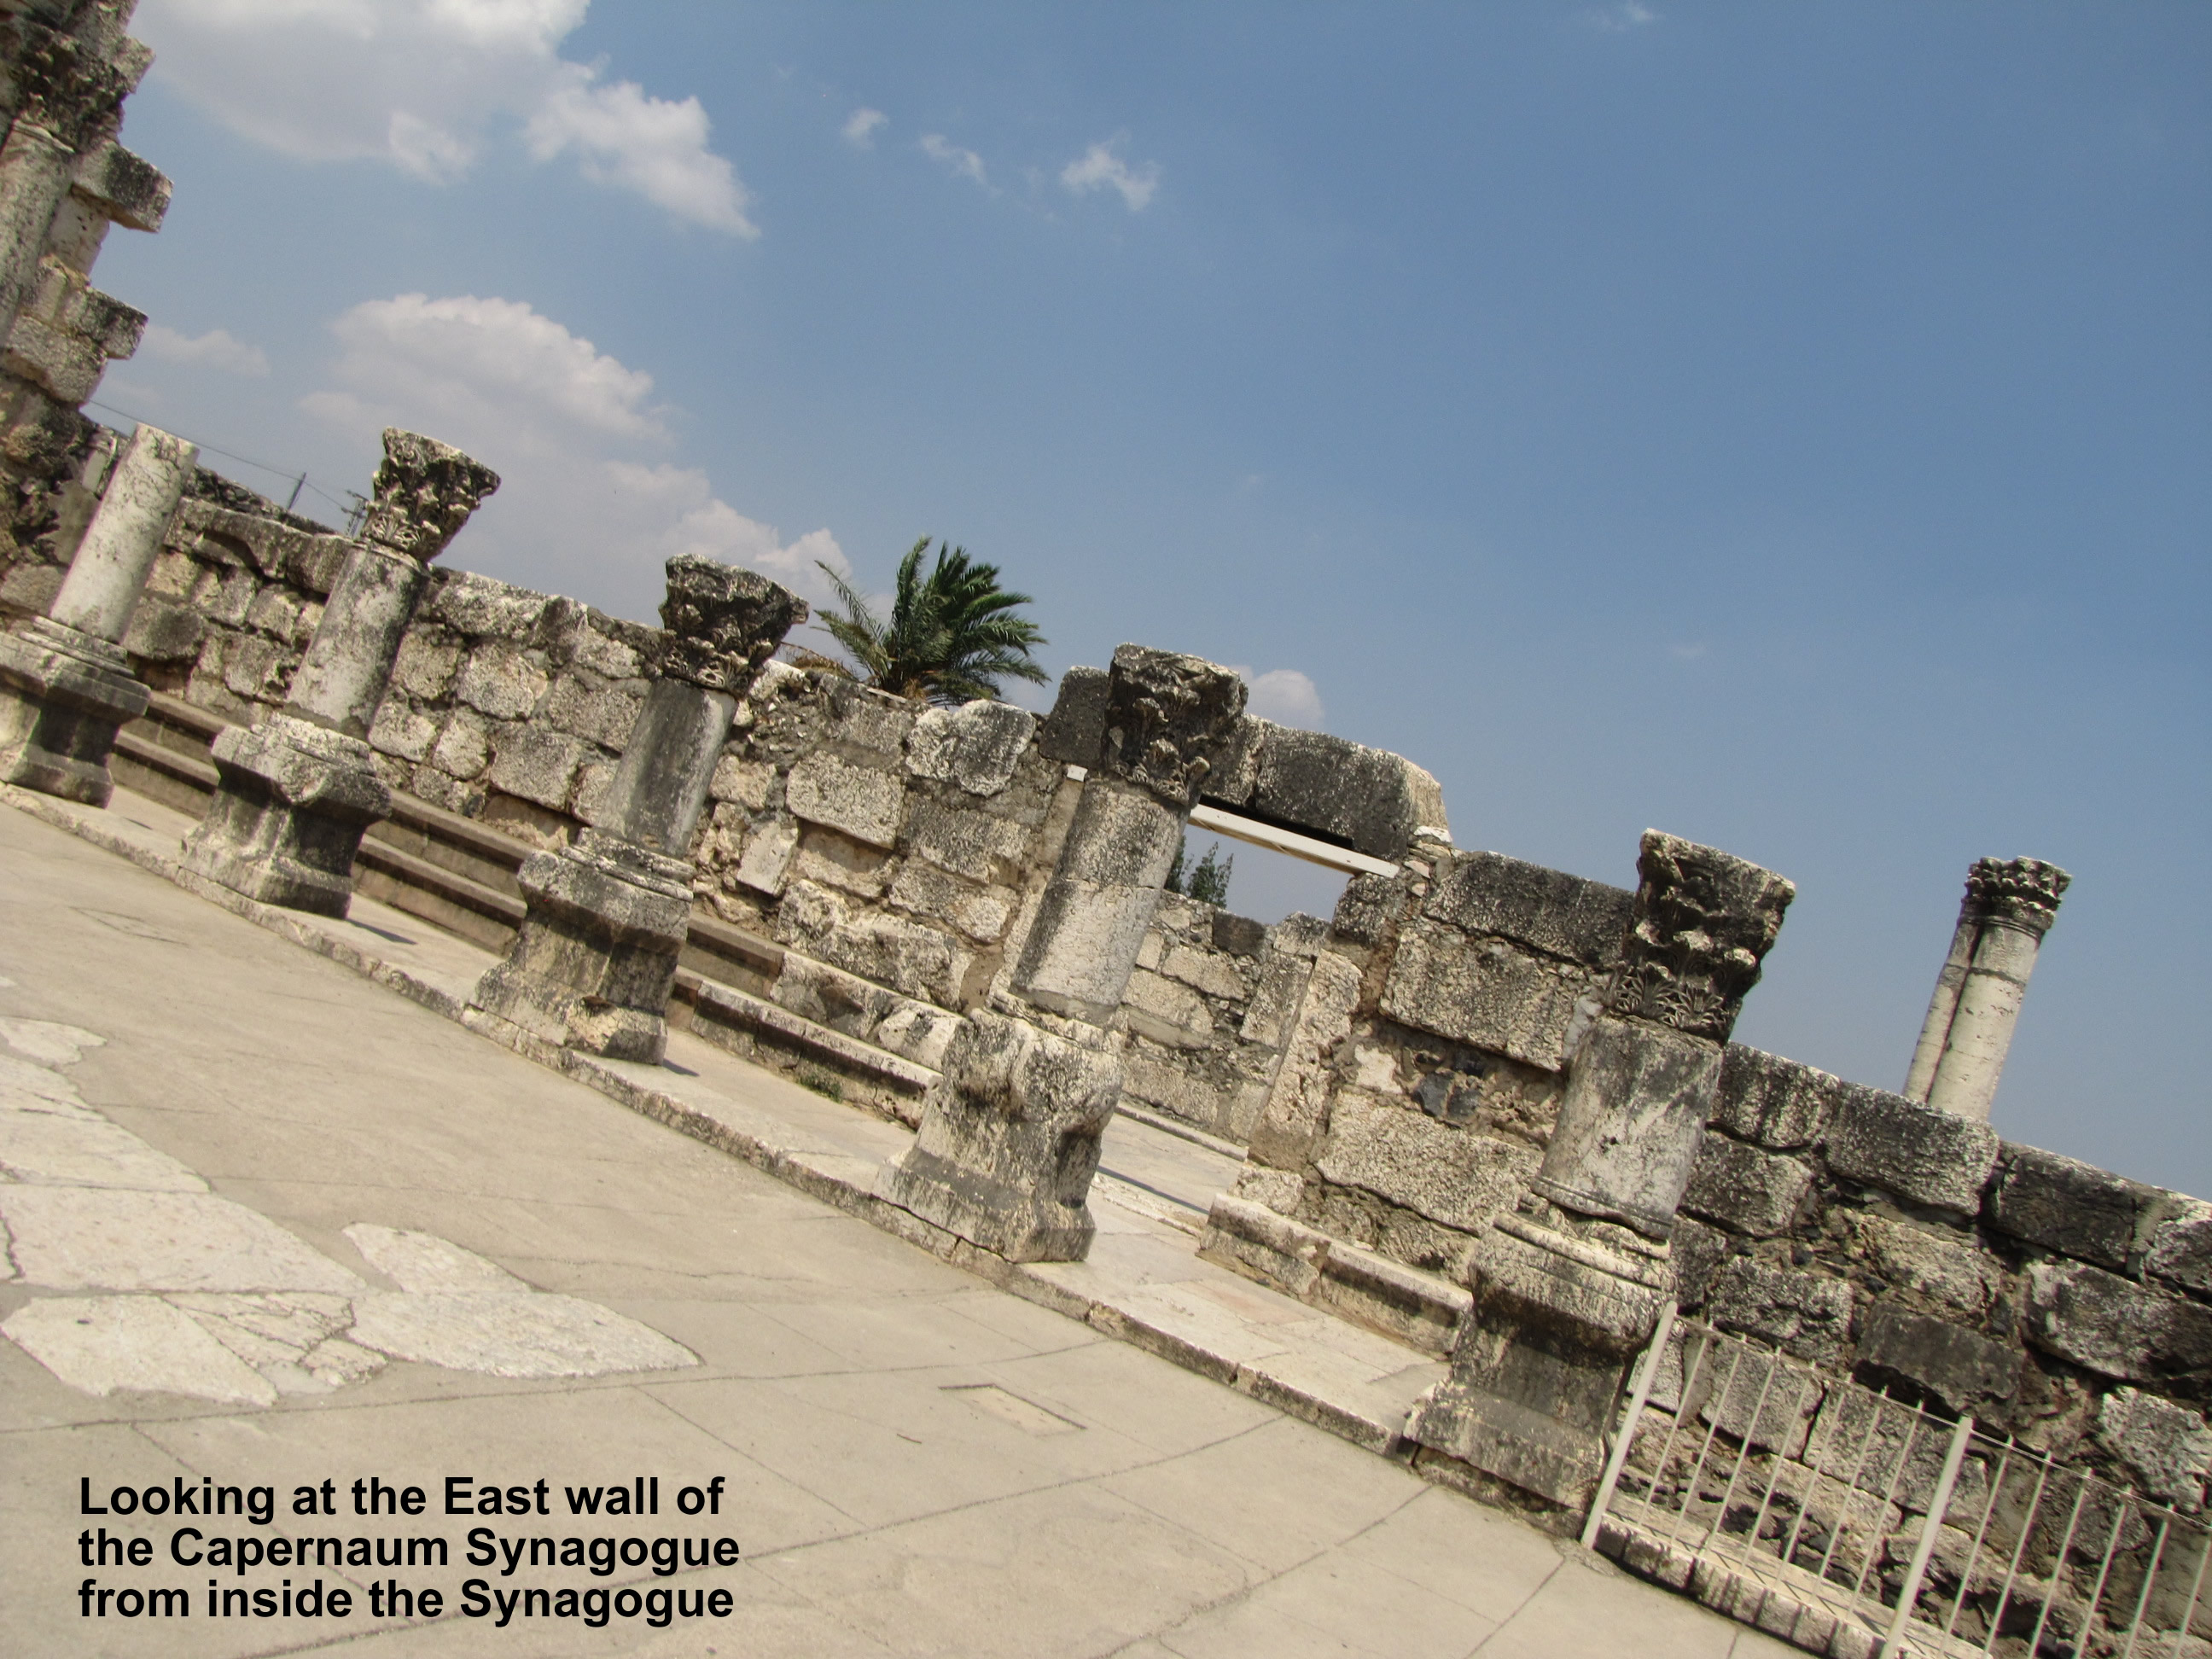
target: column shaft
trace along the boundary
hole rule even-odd
[[[0,149],[0,341],[4,341],[37,283],[40,264],[56,214],[68,191],[77,155],[58,137],[35,120],[19,114]]]
[[[1989,1118],[2030,975],[2070,876],[2057,866],[2033,859],[1982,859],[1971,868],[1958,930],[1916,1052],[1905,1092],[1936,1109],[1981,1121]],[[1938,1010],[1948,994],[1951,1008],[1939,1036],[1936,1034]]]
[[[47,617],[35,620],[20,634],[0,638],[0,780],[93,805],[104,805],[113,790],[108,763],[118,729],[144,712],[149,696],[118,647],[197,456],[195,446],[142,424],[122,455]]]
[[[532,855],[518,876],[528,911],[503,960],[484,975],[470,997],[469,1018],[482,1024],[620,1059],[659,1062],[666,1045],[665,1011],[691,913],[690,844],[739,699],[787,632],[807,615],[804,602],[757,573],[689,556],[669,561],[662,645],[653,669],[656,676],[629,738],[597,826],[585,830],[572,847]]]
[[[1118,1007],[1193,806],[1215,757],[1234,735],[1245,701],[1244,685],[1232,672],[1195,658],[1122,646],[1109,673],[1104,742],[1012,979],[1013,994],[989,1009],[972,1010],[948,1051],[942,1082],[927,1097],[916,1145],[884,1167],[876,1185],[878,1194],[963,1240],[1010,1260],[1082,1260],[1096,1230],[1086,1204],[1102,1135],[1119,1098],[1121,1071],[1104,1028]]]

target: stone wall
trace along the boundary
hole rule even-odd
[[[106,363],[133,356],[148,320],[144,314],[90,286],[90,273],[110,227],[156,231],[171,199],[170,180],[115,141],[124,98],[147,70],[151,52],[123,33],[131,7],[80,0],[0,15],[0,58],[14,67],[0,78],[0,124],[11,137],[21,120],[52,135],[46,143],[9,149],[7,165],[14,173],[35,172],[46,157],[58,171],[54,210],[40,246],[5,249],[12,277],[18,252],[22,256],[21,304],[0,349],[0,614],[38,614],[52,598],[113,459],[113,447],[77,410],[98,387]],[[11,176],[9,194],[17,200],[39,195],[38,180]]]
[[[1171,895],[1164,899],[1144,942],[1116,1024],[1127,1034],[1122,1055],[1124,1097],[1239,1144],[1248,1138],[1273,1080],[1285,1036],[1327,927],[1316,918],[1297,914],[1271,927],[1202,902]]]
[[[1824,1367],[1933,1401],[2168,1504],[2197,1509],[2212,1444],[2202,1413],[2212,1403],[2212,1206],[2033,1147],[2005,1142],[1990,1127],[1735,1044],[1724,1065],[1719,1109],[1709,1128],[1674,1237],[1683,1309]]]
[[[1231,1200],[1215,1206],[1208,1253],[1392,1334],[1441,1351],[1451,1340],[1477,1239],[1495,1215],[1515,1207],[1536,1170],[1559,1111],[1571,1044],[1595,1012],[1626,928],[1633,893],[1486,852],[1464,852],[1427,840],[1397,878],[1355,876],[1322,939],[1285,1038],[1287,1052],[1250,1136],[1247,1166]]]
[[[1096,752],[1079,670],[1070,708],[1048,722],[1003,702],[930,710],[824,672],[772,663],[736,720],[693,848],[698,907],[726,923],[782,947],[777,971],[745,986],[796,1015],[927,1067],[939,1060],[954,1013],[979,1005],[1004,972],[1057,853],[1081,784],[1059,753]],[[656,629],[471,573],[435,568],[368,738],[392,788],[538,848],[564,844],[593,818],[641,702]],[[205,471],[175,516],[125,641],[134,669],[149,685],[235,723],[255,724],[279,708],[350,543]],[[1154,924],[1123,1015],[1133,1099],[1208,1131],[1241,1139],[1257,1113],[1323,927],[1308,917],[1272,930],[1187,900],[1170,899]],[[863,1091],[860,1097],[904,1113],[912,1103]]]
[[[1682,1310],[1816,1365],[1960,1413],[2164,1502],[2198,1508],[2212,1446],[2212,1206],[2002,1139],[1988,1126],[1734,1043],[1670,1244]],[[1476,1243],[1492,1219],[1521,1208],[1559,1113],[1565,1066],[1620,956],[1632,894],[1489,854],[1425,844],[1399,878],[1355,878],[1317,948],[1281,1064],[1235,1188],[1214,1204],[1204,1252],[1288,1292],[1440,1353],[1452,1350],[1476,1289]]]

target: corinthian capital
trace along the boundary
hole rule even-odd
[[[2070,884],[2070,874],[2056,865],[2033,859],[2001,860],[1984,857],[1972,865],[1966,882],[1966,906],[1985,917],[2017,925],[2040,937],[2053,924],[2060,899]]]
[[[656,666],[663,676],[686,681],[708,690],[742,695],[792,627],[806,621],[809,607],[795,595],[757,572],[684,555],[666,562],[667,588],[659,612],[666,635]]]
[[[1109,681],[1102,769],[1138,785],[1179,811],[1194,806],[1213,762],[1243,714],[1247,692],[1242,679],[1231,670],[1195,657],[1123,644],[1114,654]]]
[[[1644,1019],[1717,1042],[1728,1040],[1745,995],[1760,977],[1762,957],[1771,946],[1796,890],[1792,882],[1731,854],[1650,830],[1642,837],[1638,865],[1640,878],[1632,927],[1611,1000],[1613,1013]]]
[[[373,502],[361,530],[362,539],[427,563],[441,553],[483,500],[499,488],[499,476],[455,447],[417,434],[387,428],[383,434],[385,457],[373,482]]]

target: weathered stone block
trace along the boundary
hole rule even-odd
[[[2201,1413],[2124,1385],[2111,1391],[2100,1402],[2094,1434],[2102,1445],[2134,1474],[2138,1490],[2153,1499],[2194,1513],[2203,1507],[2206,1469],[2212,1465],[2212,1432]]]
[[[1213,1023],[1205,1003],[1189,989],[1141,968],[1131,971],[1121,1005],[1121,1015],[1130,1030],[1158,1042],[1178,1048],[1196,1048],[1209,1046],[1213,1035]]]
[[[1363,871],[1348,880],[1332,916],[1331,930],[1342,945],[1371,946],[1380,942],[1389,927],[1403,914],[1412,896],[1411,883],[1406,877],[1385,877]]]
[[[893,771],[902,765],[906,742],[917,718],[917,706],[905,699],[859,685],[851,680],[834,679],[825,687],[827,721],[823,734],[835,744],[865,752],[867,759]]]
[[[1209,923],[1211,943],[1215,950],[1236,956],[1249,957],[1259,955],[1267,945],[1268,929],[1258,921],[1216,909]]]
[[[2036,1346],[2108,1376],[2152,1383],[2212,1372],[2212,1308],[2154,1291],[2087,1264],[2038,1262],[2028,1267],[2026,1332]]]
[[[503,729],[490,767],[489,781],[500,791],[556,811],[563,810],[586,751],[581,742],[573,737],[534,725],[514,725]]]
[[[471,637],[492,636],[514,641],[530,639],[554,602],[554,598],[465,571],[449,571],[426,608],[436,619]]]
[[[490,759],[490,725],[474,710],[457,708],[448,717],[428,757],[429,763],[458,780],[471,780],[483,772]]]
[[[1835,1363],[1846,1352],[1852,1322],[1853,1300],[1850,1286],[1844,1281],[1821,1274],[1783,1269],[1753,1259],[1739,1257],[1723,1266],[1715,1283],[1709,1316],[1714,1325],[1753,1335],[1795,1356],[1817,1363]]]
[[[752,812],[763,812],[769,809],[778,775],[775,767],[748,759],[739,752],[729,751],[720,757],[710,778],[709,798],[714,800],[735,802]]]
[[[1607,968],[1619,958],[1634,908],[1635,892],[1487,852],[1454,852],[1443,861],[1422,914],[1472,934],[1504,936],[1534,950],[1578,961],[1592,968]]]
[[[1678,1218],[1669,1243],[1675,1274],[1677,1299],[1685,1311],[1700,1309],[1706,1304],[1720,1271],[1740,1246],[1728,1233],[1685,1216]]]
[[[904,791],[896,775],[848,763],[831,754],[818,752],[806,757],[793,768],[787,783],[786,799],[790,811],[801,818],[839,830],[860,841],[887,850],[896,845],[904,803]]]
[[[1037,730],[1039,750],[1050,759],[1088,769],[1097,765],[1104,732],[1109,679],[1107,670],[1075,666],[1062,677],[1053,711]]]
[[[1526,1146],[1443,1124],[1424,1114],[1348,1090],[1340,1091],[1331,1106],[1328,1131],[1314,1160],[1320,1172],[1333,1183],[1357,1187],[1462,1231],[1475,1233],[1518,1200],[1539,1163],[1536,1152]]]
[[[1999,1136],[1986,1124],[1930,1109],[1893,1094],[1863,1085],[1844,1084],[1837,1091],[1837,1103],[1821,1143],[1831,1170],[1848,1179],[1876,1187],[1913,1202],[1972,1216],[1979,1210],[1982,1193],[2000,1149]]]
[[[802,835],[793,872],[795,878],[821,884],[866,900],[880,899],[890,881],[888,854],[818,826],[808,828]]]
[[[2162,1195],[2157,1190],[2064,1156],[2027,1146],[2007,1143],[2002,1151],[1984,1213],[1996,1227],[2015,1237],[2116,1270],[2127,1267],[2146,1210]]]
[[[915,720],[906,742],[907,767],[917,776],[952,783],[969,793],[988,797],[1004,790],[1036,732],[1036,717],[1012,704],[978,699],[954,709],[931,708]]]
[[[190,609],[155,600],[145,600],[137,607],[123,641],[125,650],[131,656],[153,663],[173,663],[189,661],[196,656],[207,631],[206,619]]]
[[[1852,1232],[1870,1279],[1879,1282],[1879,1288],[1870,1285],[1870,1293],[1883,1296],[1896,1294],[1926,1302],[1966,1319],[1978,1319],[1994,1307],[2005,1291],[2006,1274],[2000,1262],[1968,1236],[1863,1212],[1851,1218]]]
[[[569,674],[556,679],[544,703],[543,717],[558,727],[617,750],[624,745],[644,704],[641,692],[623,687],[595,684]]]
[[[520,652],[501,641],[477,646],[460,668],[453,695],[463,702],[495,719],[519,720],[531,714],[546,692],[549,680],[544,670]]]
[[[1587,977],[1545,958],[1523,953],[1498,940],[1474,941],[1455,928],[1419,919],[1404,926],[1382,996],[1381,1011],[1406,1024],[1482,1047],[1549,1070],[1560,1069],[1578,1000],[1591,988]]]
[[[797,851],[800,833],[797,820],[781,813],[751,825],[745,834],[741,856],[732,874],[738,883],[772,896],[782,891]]]
[[[2018,1386],[2022,1356],[2018,1350],[1992,1341],[1960,1326],[1907,1310],[1877,1303],[1863,1321],[1855,1354],[1857,1364],[1905,1378],[1925,1389],[1954,1411],[1971,1411],[1978,1402],[2009,1400]]]
[[[1262,729],[1257,777],[1249,807],[1263,820],[1305,830],[1376,858],[1395,861],[1404,857],[1419,827],[1443,828],[1446,822],[1441,788],[1433,776],[1400,756],[1325,734],[1254,720]]]
[[[972,1013],[945,1053],[943,1082],[927,1098],[921,1127],[914,1146],[884,1168],[876,1188],[882,1198],[1011,1261],[1082,1260],[1096,1228],[1085,1201],[1098,1158],[1098,1139],[1120,1095],[1120,1079],[1113,1057],[1020,1021],[980,1010]]]
[[[401,643],[392,672],[392,686],[422,702],[444,700],[450,690],[463,656],[459,644],[445,629],[417,626],[410,630]]]
[[[1777,1151],[1791,1151],[1814,1144],[1826,1120],[1839,1079],[1808,1066],[1734,1042],[1727,1045],[1712,1123],[1736,1137]]]
[[[1334,952],[1320,953],[1283,1042],[1283,1055],[1264,1109],[1251,1130],[1248,1152],[1253,1161],[1293,1172],[1303,1169],[1324,1120],[1332,1088],[1327,1062],[1351,1031],[1352,1014],[1358,1001],[1360,975],[1356,966]]]
[[[2212,1205],[2194,1200],[2186,1201],[2181,1213],[2154,1228],[2144,1264],[2147,1273],[2201,1291],[2212,1291]]]
[[[439,733],[438,723],[415,710],[401,698],[387,698],[379,709],[367,739],[379,751],[415,763],[425,759]]]
[[[1770,1153],[1708,1130],[1682,1201],[1685,1210],[1718,1222],[1736,1232],[1756,1237],[1770,1237],[1788,1231],[1812,1182],[1811,1167],[1795,1158]]]
[[[1181,945],[1166,951],[1160,972],[1210,996],[1241,1003],[1247,989],[1243,977],[1222,957]]]

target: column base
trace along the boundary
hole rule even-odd
[[[587,829],[573,848],[532,855],[519,872],[528,912],[504,959],[483,975],[471,998],[471,1009],[551,1043],[617,1059],[658,1064],[666,1049],[665,1012],[688,928],[691,898],[688,863]]]
[[[391,815],[392,795],[373,767],[373,752],[365,742],[280,713],[255,728],[232,727],[217,737],[211,751],[222,779],[209,814],[186,841],[185,867],[256,901],[342,918],[350,907],[352,866],[367,828]]]
[[[1120,1097],[1120,1068],[1114,1057],[1007,1015],[979,1009],[969,1015],[945,1054],[943,1080],[927,1098],[917,1144],[883,1168],[876,1184],[877,1195],[985,1249],[1013,1261],[1082,1261],[1096,1232],[1086,1195],[1098,1161],[1100,1137]]]
[[[1656,1328],[1671,1279],[1663,1257],[1628,1243],[1625,1229],[1593,1237],[1528,1214],[1515,1214],[1496,1222],[1478,1247],[1476,1304],[1454,1356],[1453,1371],[1418,1407],[1407,1431],[1419,1443],[1565,1508],[1586,1508],[1602,1472],[1612,1413],[1628,1369]]]
[[[120,726],[144,714],[149,690],[130,673],[127,657],[113,644],[47,618],[38,618],[21,634],[0,635],[0,781],[95,806],[105,806],[114,787],[107,763]]]

